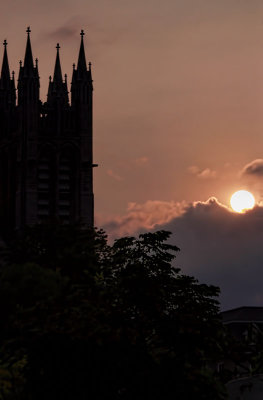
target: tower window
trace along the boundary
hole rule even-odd
[[[46,156],[42,156],[39,163],[38,168],[38,186],[37,184],[38,190],[38,217],[40,221],[44,218],[50,217],[51,184],[51,161],[50,157]]]
[[[72,156],[69,154],[63,154],[60,159],[58,173],[58,214],[61,219],[66,223],[70,222],[70,218],[72,214],[73,203],[74,193],[73,182],[74,184],[73,176],[74,166]]]

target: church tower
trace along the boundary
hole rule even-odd
[[[81,30],[81,37],[77,68],[73,67],[73,71],[71,87],[71,103],[69,99],[67,76],[63,78],[60,60],[60,44],[56,45],[55,64],[53,76],[49,78],[47,101],[43,104],[39,97],[39,83],[38,60],[33,61],[30,32],[28,27],[26,48],[24,62],[20,61],[20,65],[17,89],[17,104],[15,87],[14,72],[10,78],[6,39],[4,43],[4,51],[0,83],[0,229],[2,233],[51,220],[66,223],[80,223],[90,227],[94,225],[93,168],[92,116],[92,96],[93,88],[91,72],[91,63],[87,69],[84,45],[84,32]]]

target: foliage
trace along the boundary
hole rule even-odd
[[[217,297],[219,288],[200,284],[193,278],[181,274],[179,269],[174,267],[175,253],[180,249],[168,243],[170,233],[162,231],[140,235],[138,239],[131,237],[119,239],[110,247],[103,232],[63,226],[39,226],[29,229],[9,244],[9,259],[0,271],[1,301],[5,306],[0,308],[2,319],[1,350],[5,357],[0,363],[0,399],[80,399],[171,399],[224,399],[223,386],[211,366],[221,357],[224,344],[224,332],[220,321]],[[12,378],[15,372],[17,377],[16,390],[12,398]],[[20,369],[10,361],[15,360]]]

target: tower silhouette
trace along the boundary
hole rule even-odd
[[[93,166],[92,123],[92,96],[93,88],[90,62],[87,69],[84,45],[84,32],[81,30],[81,39],[77,67],[73,63],[73,70],[71,88],[71,102],[69,102],[67,75],[63,81],[60,59],[60,45],[56,45],[56,57],[53,77],[49,78],[47,101],[42,103],[39,97],[39,83],[38,60],[33,61],[30,37],[30,28],[28,28],[24,64],[21,60],[16,94],[14,72],[10,76],[6,39],[3,43],[4,51],[0,82],[0,230],[4,232],[43,222],[47,220],[56,220],[65,223],[81,223],[92,228],[94,221]]]

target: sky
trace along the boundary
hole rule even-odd
[[[144,230],[167,229],[173,232],[172,240],[182,249],[177,261],[184,273],[192,274],[202,281],[220,286],[222,307],[227,308],[245,305],[263,305],[262,259],[263,202],[263,0],[83,0],[1,0],[0,30],[3,40],[7,38],[10,67],[18,77],[19,60],[24,58],[27,25],[31,27],[31,39],[33,56],[38,58],[42,101],[46,100],[48,77],[53,74],[57,42],[59,42],[63,73],[67,73],[70,83],[73,63],[77,61],[81,28],[86,32],[85,43],[87,60],[92,62],[94,85],[94,161],[100,165],[94,172],[95,214],[96,225],[104,227],[112,239],[123,234],[134,235]],[[252,212],[240,215],[229,210],[229,197],[238,189],[249,189],[256,198],[257,206]]]

